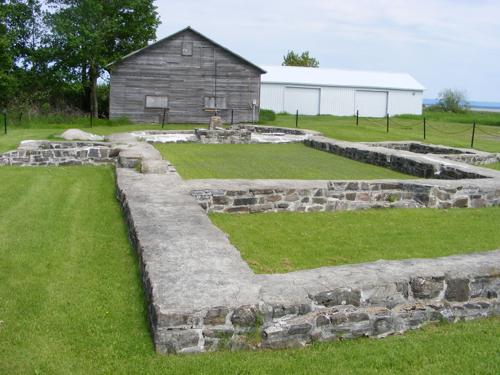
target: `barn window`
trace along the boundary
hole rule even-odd
[[[145,107],[148,108],[168,108],[168,96],[156,96],[148,95],[146,96]]]
[[[193,54],[193,43],[191,42],[183,42],[182,45],[182,55],[185,56],[192,56]]]
[[[212,96],[210,97],[206,96],[204,100],[204,105],[205,109],[215,109],[217,106],[217,109],[226,109],[226,98],[224,97],[217,97],[217,101],[216,98]]]

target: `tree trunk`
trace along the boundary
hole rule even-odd
[[[90,111],[90,94],[89,79],[87,73],[88,66],[87,65],[83,65],[81,69],[81,78],[82,92],[81,105],[81,109],[86,112]]]
[[[90,87],[90,107],[92,116],[96,118],[98,117],[98,108],[97,91],[97,87],[98,69],[95,63],[91,62],[89,69]]]

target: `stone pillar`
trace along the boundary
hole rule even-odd
[[[223,123],[221,117],[215,115],[210,118],[209,130],[214,130],[218,127],[222,127]]]

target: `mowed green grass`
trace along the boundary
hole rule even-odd
[[[313,180],[322,179],[389,179],[416,178],[392,170],[356,161],[311,148],[301,144],[260,144],[240,145],[236,144],[218,145],[194,144],[156,144],[157,149],[162,153],[163,157],[172,163],[183,178],[188,179],[305,179]]]
[[[243,257],[256,273],[276,273],[327,266],[375,261],[385,259],[428,258],[479,251],[500,249],[500,232],[498,228],[500,221],[500,208],[484,208],[482,209],[452,209],[448,210],[426,209],[390,209],[338,212],[300,213],[272,213],[245,215],[211,214],[211,220],[221,229],[229,235],[230,240],[240,251]]]
[[[458,147],[471,148],[472,120],[467,123],[474,114],[460,115],[442,115],[425,113],[428,118],[426,130],[426,139],[423,138],[423,123],[421,119],[411,116],[391,118],[390,123],[389,133],[386,132],[386,119],[371,119],[361,118],[357,127],[355,117],[342,117],[325,115],[315,116],[299,116],[299,128],[315,130],[320,132],[329,137],[341,140],[354,141],[390,141],[413,140],[429,143]],[[483,125],[479,122],[475,134],[474,148],[490,152],[500,152],[500,126]],[[295,115],[278,114],[274,122],[269,122],[268,125],[290,127],[295,127]],[[500,114],[488,114],[486,123],[490,124],[495,117],[500,124]]]
[[[489,164],[481,165],[482,167],[486,167],[491,169],[500,170],[500,162],[496,163],[493,163]]]
[[[379,340],[348,340],[340,342],[316,344],[307,349],[232,353],[226,352],[187,356],[164,356],[155,354],[149,334],[136,254],[129,244],[119,206],[114,196],[113,169],[106,167],[30,168],[1,167],[0,172],[0,298],[0,374],[273,374],[277,373],[304,374],[376,374],[407,373],[417,374],[468,373],[499,374],[500,322],[498,318],[450,325],[442,324],[406,334]]]

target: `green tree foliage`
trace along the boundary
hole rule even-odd
[[[293,51],[288,51],[284,57],[283,55],[283,59],[282,66],[292,66],[313,67],[319,67],[319,61],[309,55],[309,51],[305,51],[300,54]]]
[[[86,97],[90,97],[90,108],[94,116],[98,116],[98,79],[103,75],[105,66],[120,57],[144,46],[150,41],[155,39],[159,18],[152,0],[48,0],[50,9],[46,19],[50,30],[50,45],[54,53],[54,61],[61,71],[68,72],[74,80],[79,78]]]
[[[446,112],[461,113],[465,112],[468,108],[468,104],[466,92],[461,90],[447,88],[441,91],[438,95],[439,100],[437,105],[438,109],[442,110]]]
[[[2,0],[0,4],[0,73],[1,78],[0,82],[0,89],[2,92],[1,106],[5,106],[11,101],[13,97],[17,97],[21,88],[23,82],[28,82],[28,79],[20,79],[26,71],[30,71],[34,69],[37,61],[37,46],[39,39],[39,23],[41,15],[41,9],[39,0]]]
[[[0,3],[0,106],[2,110],[5,107],[7,103],[8,90],[11,84],[10,79],[10,74],[9,74],[12,64],[12,58],[9,49],[9,43],[7,35],[7,28],[5,20],[6,20],[7,6],[4,0],[1,0]]]

